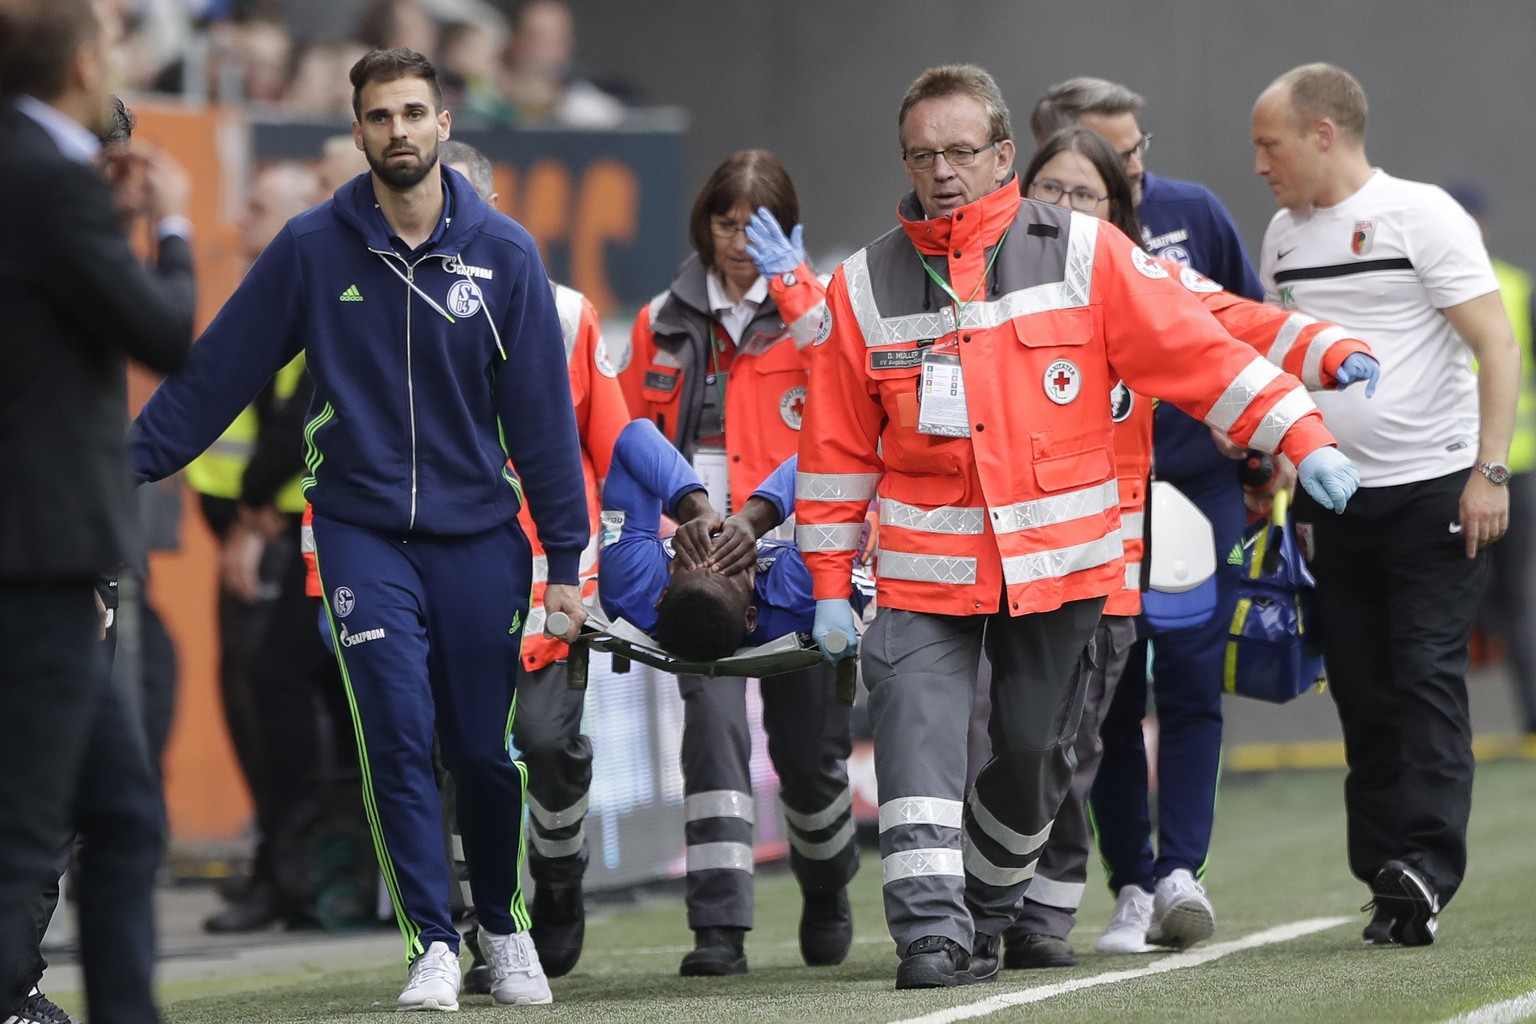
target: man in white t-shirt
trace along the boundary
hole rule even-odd
[[[1486,578],[1484,548],[1502,536],[1507,524],[1506,459],[1514,422],[1520,358],[1483,242],[1474,221],[1439,187],[1392,177],[1369,164],[1363,147],[1368,102],[1357,80],[1333,65],[1310,63],[1278,77],[1258,98],[1251,117],[1256,166],[1281,205],[1262,242],[1260,276],[1270,302],[1343,325],[1370,341],[1382,367],[1377,397],[1357,390],[1315,396],[1327,424],[1361,472],[1361,489],[1337,517],[1298,492],[1294,516],[1301,545],[1318,580],[1318,627],[1349,760],[1346,801],[1349,867],[1373,892],[1374,914],[1363,935],[1367,943],[1425,945],[1433,941],[1437,914],[1464,877],[1473,766],[1465,677],[1469,639]]]

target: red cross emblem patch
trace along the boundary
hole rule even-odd
[[[1045,394],[1053,403],[1060,405],[1069,404],[1077,398],[1081,388],[1081,374],[1075,364],[1068,360],[1062,359],[1052,362],[1046,369],[1043,381]]]

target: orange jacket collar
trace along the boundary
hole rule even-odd
[[[910,193],[898,203],[897,213],[905,232],[916,248],[925,255],[941,255],[952,249],[951,234],[973,240],[979,236],[985,245],[993,245],[1016,218],[1021,200],[1016,174],[1011,176],[992,192],[940,218],[924,219],[914,193]]]

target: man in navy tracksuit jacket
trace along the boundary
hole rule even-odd
[[[524,483],[548,560],[548,611],[566,611],[579,629],[578,561],[589,535],[581,460],[561,333],[550,287],[534,241],[522,227],[487,206],[458,172],[438,170],[435,147],[449,132],[432,65],[409,50],[371,52],[354,67],[355,136],[374,170],[340,187],[333,198],[287,223],[197,343],[188,369],[164,382],[138,418],[132,461],[140,478],[159,479],[180,469],[214,440],[275,371],[304,349],[316,388],[307,425],[305,493],[313,506],[317,561],[359,744],[365,799],[382,870],[413,965],[401,1009],[456,1009],[458,935],[448,914],[449,874],[431,758],[434,730],[458,787],[459,817],[480,925],[495,938],[517,939],[499,966],[519,976],[491,993],[501,1002],[548,1002],[548,989],[532,946],[518,877],[525,770],[507,752],[521,637],[531,586],[531,556],[517,521]]]

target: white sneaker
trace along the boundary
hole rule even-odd
[[[1120,889],[1110,922],[1094,946],[1095,952],[1103,954],[1115,954],[1151,952],[1155,948],[1147,944],[1147,934],[1153,908],[1153,896],[1141,887],[1134,885],[1126,885]]]
[[[1215,923],[1213,907],[1203,888],[1187,869],[1177,869],[1158,882],[1154,899],[1152,915],[1146,937],[1148,942],[1183,949],[1209,938],[1214,930]]]
[[[491,968],[494,976],[490,991],[494,1001],[500,1004],[526,1005],[552,1003],[552,994],[530,934],[526,931],[505,935],[488,932],[482,925],[479,938],[481,949]]]
[[[440,940],[430,944],[426,951],[419,955],[410,963],[407,984],[397,1000],[397,1011],[427,1010],[440,1011],[457,1011],[459,1007],[458,998],[461,982],[459,955]]]

